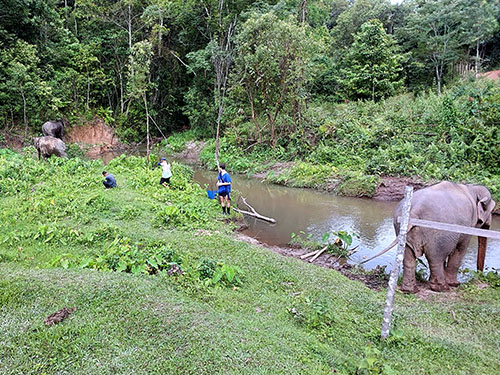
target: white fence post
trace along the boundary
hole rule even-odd
[[[398,240],[397,254],[394,266],[391,271],[388,287],[383,319],[382,323],[381,338],[384,339],[388,337],[391,323],[394,296],[397,286],[397,279],[398,281],[400,267],[403,259],[406,242],[406,237],[409,219],[409,214],[411,206],[411,201],[413,193],[413,187],[406,186],[405,191],[405,199],[403,203],[402,216],[402,222],[400,226],[400,230]]]

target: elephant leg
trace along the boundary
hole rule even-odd
[[[432,290],[441,292],[442,291],[448,291],[449,289],[448,283],[446,281],[444,266],[445,260],[447,258],[443,257],[427,257],[429,264],[430,270],[430,274],[429,285]]]
[[[416,285],[415,268],[416,270],[416,258],[414,253],[412,249],[406,245],[404,253],[403,266],[403,280],[400,289],[404,292],[411,293],[415,293],[419,291]]]
[[[460,284],[457,279],[458,270],[461,264],[466,252],[468,246],[470,241],[470,236],[466,236],[469,237],[464,241],[459,242],[455,250],[449,255],[447,263],[445,269],[445,274],[447,285],[455,287]]]

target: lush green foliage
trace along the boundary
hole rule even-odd
[[[178,129],[197,128],[206,136],[214,136],[219,101],[224,104],[223,127],[229,127],[248,143],[258,142],[286,148],[299,146],[308,129],[308,114],[312,101],[341,101],[352,98],[381,98],[391,94],[401,86],[400,51],[408,57],[404,62],[407,88],[418,92],[436,83],[449,82],[454,78],[456,69],[466,72],[479,71],[482,65],[494,68],[499,62],[495,42],[498,38],[498,5],[490,0],[406,1],[398,6],[387,0],[272,0],[262,1],[240,0],[211,0],[200,3],[195,0],[73,1],[7,0],[0,10],[0,117],[8,127],[24,126],[25,133],[39,133],[41,123],[51,118],[65,117],[74,123],[84,122],[96,114],[115,127],[123,140],[143,140],[149,120],[157,124],[150,129],[153,135],[168,134]],[[221,78],[215,67],[221,54],[228,69],[227,95],[220,97]]]
[[[359,33],[355,35],[355,40],[350,48],[345,60],[347,66],[342,70],[345,75],[343,82],[349,97],[355,99],[370,99],[374,100],[392,96],[402,88],[404,79],[402,75],[402,68],[403,56],[400,54],[392,36],[386,33],[381,22],[375,19],[367,22],[363,24]]]
[[[500,121],[498,102],[500,95],[500,85],[493,82],[467,80],[445,89],[443,95],[439,96],[432,91],[419,95],[403,94],[378,102],[356,102],[333,105],[317,104],[309,110],[297,133],[306,134],[296,148],[293,142],[287,147],[278,147],[274,149],[256,144],[247,145],[240,129],[226,129],[226,135],[221,141],[221,158],[227,163],[229,170],[247,173],[266,172],[270,181],[299,187],[311,187],[335,191],[341,194],[357,196],[372,196],[380,176],[419,176],[425,180],[448,180],[483,184],[490,188],[496,199],[500,199],[500,170],[497,162],[500,138],[497,125]],[[202,162],[213,169],[213,143],[209,142],[201,155]],[[276,167],[276,162],[282,163],[283,167]]]
[[[159,169],[147,169],[144,158],[122,157],[115,159],[105,167],[117,177],[118,188],[105,190],[101,183],[102,162],[76,159],[54,159],[44,162],[35,161],[32,148],[25,156],[3,149],[0,153],[0,222],[0,308],[3,320],[0,358],[10,358],[1,364],[3,372],[24,374],[70,372],[74,374],[135,373],[261,374],[264,367],[269,374],[339,374],[407,372],[414,374],[439,373],[444,374],[493,373],[498,365],[498,320],[499,296],[497,290],[469,284],[444,303],[441,295],[426,301],[400,294],[396,295],[393,331],[387,343],[378,342],[384,295],[369,289],[359,282],[349,280],[336,272],[276,254],[266,249],[237,241],[230,234],[231,225],[222,220],[217,203],[207,199],[204,190],[191,183],[192,169],[173,163],[172,188],[166,189],[158,185]],[[61,323],[48,328],[43,322],[46,317],[63,307],[76,307],[76,311]],[[178,225],[160,222],[156,209],[173,205],[179,210]],[[349,233],[335,233],[343,242],[340,252],[349,244]],[[201,209],[210,221],[197,218]],[[449,309],[454,311],[458,323],[454,325]],[[189,206],[194,196],[199,207]]]

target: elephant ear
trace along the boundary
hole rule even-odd
[[[496,203],[495,202],[492,198],[487,196],[480,199],[477,204],[478,221],[481,225],[481,226],[486,224],[489,227],[491,224],[491,215]]]

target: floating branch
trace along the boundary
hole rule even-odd
[[[276,223],[277,221],[273,218],[267,217],[260,214],[256,212],[256,211],[252,206],[247,203],[245,198],[241,196],[241,198],[243,202],[251,211],[252,212],[238,209],[237,208],[233,208],[235,211],[246,215],[251,216],[264,221],[271,223]]]

